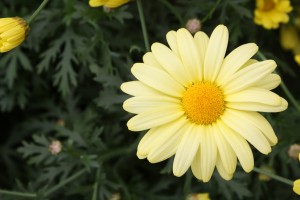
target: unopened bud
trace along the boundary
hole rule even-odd
[[[62,150],[62,145],[60,141],[56,140],[55,140],[53,141],[52,141],[48,148],[50,152],[52,155],[56,155],[60,153]]]
[[[300,149],[300,145],[298,144],[294,144],[290,146],[288,152],[289,157],[290,157],[296,160],[299,158]]]
[[[120,194],[119,193],[115,193],[113,194],[112,194],[109,200],[120,200],[121,198]]]
[[[193,19],[189,19],[187,22],[186,26],[187,30],[188,30],[193,34],[199,31],[200,31],[201,27],[201,23],[199,19],[195,18],[191,18]]]
[[[62,119],[58,119],[56,122],[57,125],[61,126],[65,126],[65,121]]]

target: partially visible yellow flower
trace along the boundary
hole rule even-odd
[[[299,38],[298,33],[295,27],[296,26],[290,25],[282,25],[280,29],[280,43],[283,48],[283,49],[288,50],[293,50],[299,42]]]
[[[290,0],[256,0],[256,8],[254,14],[255,14],[254,18],[254,22],[259,25],[263,26],[266,29],[275,29],[279,27],[279,23],[286,23],[290,20],[289,19],[288,13],[292,11],[292,8],[290,4]]]
[[[294,181],[293,186],[293,190],[296,194],[300,195],[300,179],[296,179],[298,180]],[[300,153],[298,156],[300,162]]]
[[[296,54],[294,57],[295,62],[299,65],[300,65],[300,54]]]
[[[110,8],[115,8],[123,5],[129,2],[129,0],[90,0],[89,3],[89,4],[91,7],[95,7],[104,6]]]
[[[27,23],[24,19],[17,17],[13,17],[11,18],[0,18],[0,51],[1,53],[9,51],[16,47],[22,43],[26,37],[29,30],[29,27]]]
[[[295,181],[294,182],[293,186],[293,190],[296,194],[300,195],[300,179],[299,179]]]
[[[187,199],[185,200],[210,200],[209,195],[209,193],[196,193],[188,195]]]

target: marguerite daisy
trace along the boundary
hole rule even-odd
[[[126,111],[137,115],[131,118],[127,123],[129,130],[136,131],[149,130],[138,144],[137,156],[141,159],[147,158],[151,163],[156,163],[169,158],[174,155],[173,172],[175,176],[181,176],[191,167],[194,176],[204,182],[209,181],[216,165],[219,174],[226,180],[231,179],[236,168],[237,158],[246,172],[250,172],[254,166],[254,161],[252,152],[248,142],[262,153],[267,155],[271,150],[271,146],[277,144],[277,138],[271,126],[265,118],[257,112],[279,112],[287,109],[287,101],[270,91],[279,85],[281,80],[277,74],[272,73],[276,67],[274,60],[258,61],[250,59],[258,50],[257,45],[252,43],[246,44],[237,48],[224,58],[228,42],[228,31],[225,25],[220,25],[215,28],[210,38],[203,32],[197,32],[193,37],[186,29],[180,28],[177,32],[173,31],[167,32],[167,40],[171,49],[160,43],[154,43],[151,47],[151,52],[146,53],[143,58],[144,63],[135,63],[131,69],[132,73],[138,80],[124,83],[120,86],[123,92],[133,96],[124,102],[123,107]]]

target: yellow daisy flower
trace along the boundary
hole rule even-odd
[[[187,200],[210,200],[209,193],[196,193],[188,195],[189,196],[185,199]]]
[[[110,8],[114,8],[119,7],[129,2],[129,0],[90,0],[89,3],[89,4],[91,7],[95,7],[104,6]]]
[[[254,161],[252,152],[248,142],[262,153],[267,155],[271,150],[271,145],[277,144],[277,138],[270,124],[258,111],[265,112],[280,112],[287,108],[287,101],[270,91],[279,85],[281,80],[278,75],[272,73],[276,67],[274,60],[258,61],[250,59],[258,50],[257,44],[252,43],[246,44],[237,48],[224,58],[228,42],[228,31],[225,25],[220,25],[215,28],[210,38],[203,32],[198,32],[193,36],[185,29],[168,32],[166,37],[171,49],[160,43],[154,43],[151,47],[152,52],[146,53],[143,58],[144,63],[135,63],[131,69],[132,73],[139,81],[124,82],[121,86],[122,91],[133,96],[124,102],[123,107],[128,112],[137,114],[128,121],[127,125],[130,131],[141,131],[149,129],[138,145],[137,156],[141,159],[147,158],[151,163],[156,163],[169,158],[175,154],[173,166],[173,172],[175,176],[181,176],[188,170],[190,166],[195,177],[205,182],[209,181],[216,166],[221,176],[227,180],[231,179],[236,168],[238,158],[244,170],[249,173],[254,167]]]
[[[1,53],[9,51],[18,46],[24,41],[27,35],[29,28],[29,27],[27,23],[24,19],[18,17],[14,17],[12,18],[0,18],[0,51]]]
[[[292,8],[290,4],[290,0],[256,0],[256,8],[254,14],[254,22],[259,25],[261,25],[266,29],[275,29],[279,27],[279,23],[286,23],[289,21],[289,17],[287,13],[291,12]]]
[[[294,181],[293,186],[293,190],[296,194],[300,195],[300,179],[296,179],[298,180]],[[300,162],[300,154],[298,154],[298,158]]]

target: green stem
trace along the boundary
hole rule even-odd
[[[145,45],[146,51],[150,51],[149,41],[148,38],[146,26],[144,16],[142,5],[142,4],[141,0],[137,0],[138,11],[139,13],[141,25],[142,30],[143,34],[144,41]]]
[[[282,79],[280,86],[282,90],[283,90],[287,97],[294,106],[299,113],[300,111],[300,106],[299,104],[292,94],[287,87],[283,81]],[[266,58],[263,53],[262,54],[259,50],[257,53],[257,55],[261,58],[259,59],[266,60]],[[277,71],[276,73],[278,73]]]
[[[49,0],[43,0],[43,1],[40,5],[30,17],[27,22],[28,24],[32,23],[35,18],[46,5],[47,4]]]
[[[79,177],[87,171],[88,170],[84,169],[78,172],[66,179],[65,179],[59,183],[55,186],[51,188],[43,194],[46,196],[47,196],[56,191],[65,185]]]
[[[98,198],[97,199],[98,193],[98,187],[99,183],[98,183],[101,171],[101,164],[100,164],[97,170],[96,178],[93,188],[94,186],[93,190],[93,193],[92,200],[97,200]]]
[[[212,15],[221,1],[222,0],[218,0],[213,7],[209,12],[201,21],[201,23],[203,23],[209,19]]]
[[[267,176],[271,177],[271,178],[286,184],[292,186],[293,186],[293,181],[290,180],[285,178],[272,173],[273,172],[270,172],[254,167],[253,171],[254,171],[258,173],[263,174]]]
[[[183,19],[179,13],[176,9],[171,3],[166,0],[160,0],[160,2],[166,6],[177,18],[180,24],[183,25],[184,25],[184,23]]]
[[[21,192],[9,191],[0,189],[0,194],[15,196],[26,197],[33,198],[37,197],[37,194],[31,193],[25,193]]]

